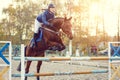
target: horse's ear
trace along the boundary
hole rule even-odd
[[[65,15],[64,21],[68,20],[67,19],[67,17]]]
[[[71,20],[73,18],[71,17],[67,20]]]

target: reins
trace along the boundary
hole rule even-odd
[[[45,30],[46,30],[55,34],[59,35],[61,33],[59,31],[55,31],[46,27],[42,26],[44,27],[40,27],[43,28]],[[59,26],[63,26],[64,22],[64,20],[61,25]]]
[[[45,30],[46,30],[53,33],[58,35],[60,33],[58,32],[57,32],[48,28],[44,27],[40,27],[43,28]]]

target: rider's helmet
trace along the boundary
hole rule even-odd
[[[53,8],[55,8],[54,4],[49,4],[48,7],[48,9]]]

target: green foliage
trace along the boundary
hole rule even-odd
[[[24,0],[23,1],[19,0],[15,0],[17,5],[15,7],[14,4],[10,5],[9,6],[9,7],[3,10],[3,13],[6,14],[7,18],[6,16],[6,19],[2,20],[1,25],[1,27],[5,29],[6,33],[2,33],[5,35],[9,35],[9,38],[6,38],[6,40],[10,40],[12,41],[14,42],[13,43],[17,43],[20,44],[24,42],[24,40],[29,39],[31,38],[32,34],[33,34],[32,29],[34,26],[33,27],[35,17],[37,12],[38,14],[40,10],[38,4],[35,4],[30,1],[28,2],[24,2]],[[14,37],[14,41],[13,40],[13,36]]]

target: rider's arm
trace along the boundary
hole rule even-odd
[[[46,19],[46,14],[44,12],[42,15],[42,20],[43,24],[48,25],[49,25],[49,23]]]

